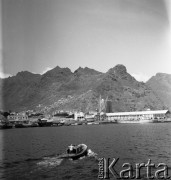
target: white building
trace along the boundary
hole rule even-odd
[[[8,117],[8,120],[11,122],[26,121],[30,120],[29,119],[28,116],[24,113],[18,113],[14,114],[10,114]]]
[[[110,113],[106,113],[106,116],[107,120],[111,121],[126,122],[143,121],[141,122],[148,120],[150,121],[162,119],[166,119],[166,117],[171,113],[167,110],[158,110],[154,111],[148,110],[149,111],[144,111],[128,112],[122,112]]]
[[[74,119],[77,120],[84,120],[85,119],[84,114],[83,112],[75,112],[74,115]]]

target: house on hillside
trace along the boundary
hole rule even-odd
[[[74,115],[74,120],[79,120],[80,121],[85,120],[84,113],[82,112],[75,112]]]
[[[26,121],[29,121],[28,115],[25,113],[12,113],[14,114],[10,114],[7,119],[11,122],[19,122],[24,121],[22,122]]]

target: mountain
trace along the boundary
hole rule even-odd
[[[127,72],[126,67],[122,65],[118,65],[108,70],[106,73],[102,73],[95,70],[87,67],[83,68],[79,67],[78,69],[73,72],[68,68],[61,68],[58,66],[42,75],[30,73],[25,71],[19,73],[15,76],[7,78],[2,80],[3,92],[3,108],[6,110],[18,111],[30,109],[38,109],[42,111],[52,112],[56,110],[80,110],[84,112],[97,109],[100,95],[104,99],[108,98],[112,103],[113,111],[131,111],[149,109],[162,109],[166,108],[166,104],[164,104],[156,93],[148,86],[145,83],[139,82]]]
[[[16,110],[25,109],[29,106],[28,105],[32,99],[32,95],[33,97],[35,93],[39,84],[41,77],[42,76],[38,74],[34,74],[27,71],[22,71],[24,72],[20,72],[15,76],[11,77],[1,80],[2,90],[2,95],[3,93],[2,99],[3,105],[3,109],[8,110],[12,109]]]
[[[159,73],[157,73],[157,74],[149,79],[146,84],[151,88],[158,97],[162,100],[165,105],[165,106],[169,107],[170,111],[171,109],[171,74]]]
[[[101,79],[96,88],[96,92],[97,92],[105,97],[108,96],[111,101],[112,99],[112,106],[114,111],[133,111],[149,109],[162,109],[164,108],[164,104],[162,102],[145,83],[141,82],[139,82],[127,72],[126,67],[122,65],[118,65],[108,70]]]

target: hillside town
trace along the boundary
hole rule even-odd
[[[169,110],[153,110],[147,109],[144,111],[121,112],[112,112],[112,106],[111,101],[102,99],[100,97],[99,105],[97,111],[90,111],[86,113],[85,112],[77,111],[62,111],[64,110],[53,111],[51,114],[39,112],[38,111],[30,110],[25,111],[21,112],[2,112],[1,110],[0,119],[0,128],[3,129],[19,128],[36,127],[45,127],[49,126],[54,127],[60,126],[81,125],[94,125],[103,124],[126,123],[160,123],[171,122],[171,114]]]
[[[170,96],[170,87],[169,85],[171,76],[168,74],[158,73],[148,81],[145,83],[137,81],[134,77],[129,74],[125,66],[121,64],[119,64],[114,67],[109,69],[106,73],[102,73],[93,69],[87,67],[83,68],[80,67],[73,72],[68,68],[61,68],[57,66],[43,74],[34,74],[27,71],[20,72],[16,75],[2,80],[3,88],[7,90],[3,92],[4,98],[2,109],[0,115],[0,128],[3,129],[16,128],[35,127],[54,126],[87,125],[117,123],[148,123],[171,122],[170,110],[171,105],[169,100]],[[163,92],[163,86],[166,87]]]

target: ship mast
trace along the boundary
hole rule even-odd
[[[100,94],[99,101],[99,122],[101,119],[101,96]]]
[[[101,120],[101,113],[104,109],[106,112],[106,106],[108,98],[108,95],[105,101],[103,101],[105,100],[101,98],[101,96],[100,94],[99,101],[99,113],[98,111],[99,115],[99,120]]]

